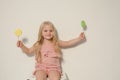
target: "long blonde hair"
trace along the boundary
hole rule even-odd
[[[59,53],[60,56],[58,57],[61,57],[61,53],[60,55],[61,51],[60,48],[58,44],[58,36],[55,28],[53,24],[49,21],[44,21],[40,26],[38,35],[38,39],[36,43],[34,44],[36,56],[35,55],[37,62],[41,62],[41,53],[40,49],[41,51],[41,47],[43,43],[43,41],[44,39],[42,35],[42,31],[44,27],[44,26],[48,25],[52,27],[53,31],[53,37],[51,41],[53,42],[54,46],[56,52]]]

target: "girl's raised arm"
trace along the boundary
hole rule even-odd
[[[60,47],[66,48],[71,47],[76,45],[82,41],[86,39],[85,38],[84,32],[82,32],[79,37],[76,38],[68,41],[63,41],[61,40],[58,42]]]
[[[33,45],[31,48],[26,47],[22,42],[23,41],[18,41],[17,43],[17,47],[20,47],[24,53],[25,51],[26,54],[30,54],[34,53],[34,49],[35,50]]]

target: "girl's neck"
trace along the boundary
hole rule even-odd
[[[50,40],[44,39],[43,44],[52,44],[52,40]]]

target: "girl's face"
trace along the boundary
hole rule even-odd
[[[50,25],[46,25],[43,27],[42,34],[43,38],[49,40],[51,40],[53,37],[53,29]]]

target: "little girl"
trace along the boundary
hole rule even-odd
[[[50,21],[44,21],[40,26],[39,32],[38,35],[38,39],[35,43],[31,48],[26,47],[22,42],[23,41],[18,41],[17,44],[17,46],[21,48],[26,54],[35,54],[36,63],[35,68],[34,74],[37,80],[46,80],[47,76],[49,79],[50,80],[60,80],[62,71],[61,68],[61,61],[62,57],[61,52],[61,48],[64,48],[71,47],[78,44],[79,43],[84,40],[85,40],[85,36],[83,32],[76,38],[71,40],[67,41],[58,40],[58,39],[55,27],[54,26]]]

